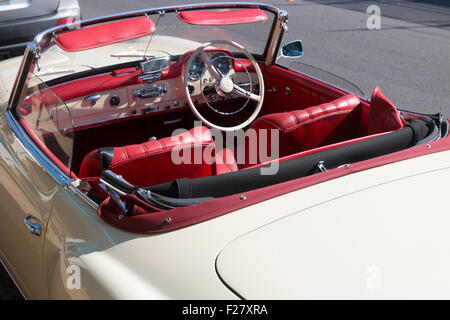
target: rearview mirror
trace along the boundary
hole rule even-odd
[[[303,54],[303,48],[301,40],[295,40],[288,43],[283,46],[281,52],[281,56],[285,58],[294,58],[301,57]]]
[[[158,72],[159,72],[168,68],[169,68],[169,57],[163,57],[161,58],[154,58],[147,61],[141,63],[141,67],[145,75],[146,74]]]

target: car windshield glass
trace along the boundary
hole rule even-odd
[[[236,24],[223,24],[219,21],[187,20],[182,19],[179,12],[170,12],[162,15],[158,14],[148,16],[154,26],[154,31],[141,36],[125,38],[124,42],[112,41],[108,42],[100,38],[96,46],[93,38],[89,42],[89,47],[76,35],[78,29],[57,35],[49,45],[41,48],[40,71],[36,74],[45,81],[80,72],[144,59],[144,53],[146,58],[170,56],[179,56],[194,50],[202,44],[214,40],[221,39],[232,40],[242,45],[255,56],[263,55],[270,36],[273,22],[275,17],[273,12],[260,9],[265,18],[247,23],[242,23],[242,20],[235,20]],[[228,9],[209,9],[194,11],[198,13],[206,12],[206,14],[235,11]],[[65,47],[57,38],[64,34],[64,40],[71,43]],[[82,50],[76,49],[77,43]],[[85,26],[83,30],[93,27]],[[103,40],[106,45],[101,45]],[[73,32],[74,37],[69,36]],[[96,33],[91,34],[95,38]],[[109,22],[104,25],[115,22]]]
[[[51,157],[53,161],[63,169],[71,167],[73,149],[74,129],[72,118],[70,111],[60,97],[37,76],[33,74],[29,81],[29,86],[22,101],[16,109],[16,114],[23,128],[45,154]]]

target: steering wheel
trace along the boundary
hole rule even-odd
[[[256,118],[260,111],[264,100],[264,83],[263,76],[258,64],[251,54],[241,45],[233,41],[227,40],[214,40],[203,44],[192,53],[187,61],[183,74],[184,80],[185,93],[189,107],[198,119],[210,128],[214,128],[223,131],[235,131],[243,128],[247,126]],[[237,110],[233,112],[223,112],[212,106],[204,96],[205,103],[215,112],[222,115],[232,115],[238,113],[248,106],[248,102],[251,100],[257,103],[256,107],[252,114],[237,125],[229,127],[225,127],[207,120],[199,111],[192,99],[189,81],[189,72],[191,65],[197,57],[200,57],[204,64],[201,77],[195,81],[200,81],[200,88],[204,97],[202,86],[202,80],[207,69],[215,81],[214,90],[217,95],[226,98],[232,98],[235,94],[241,97],[247,98],[245,103]],[[211,58],[205,51],[206,48],[214,46],[216,48],[220,44],[230,46],[243,53],[247,59],[251,62],[254,69],[255,69],[259,84],[259,94],[252,93],[253,87],[249,71],[242,62],[235,58],[226,56],[240,64],[246,72],[250,82],[245,85],[250,84],[250,91],[244,89],[242,84],[236,84],[232,76],[223,73],[215,63],[217,58]]]

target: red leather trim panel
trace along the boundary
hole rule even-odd
[[[155,25],[152,20],[145,17],[139,17],[130,19],[117,21],[85,28],[64,33],[58,35],[54,41],[63,51],[73,52],[91,49],[115,43],[140,37],[153,33],[156,29]]]
[[[294,70],[284,68],[280,66],[275,65],[265,69],[264,74],[266,91],[262,113],[264,114],[282,112],[303,109],[308,107],[317,105],[334,100],[346,94],[346,93]],[[290,92],[287,96],[285,93],[285,88],[289,88]]]
[[[268,16],[262,11],[258,9],[243,9],[241,10],[222,11],[214,12],[206,12],[204,11],[200,12],[186,11],[178,13],[178,18],[182,21],[189,24],[196,25],[203,25],[207,26],[218,25],[226,25],[241,24],[257,22],[268,20]]]
[[[376,87],[373,92],[370,105],[369,113],[368,134],[374,134],[387,131],[392,131],[400,129],[404,126],[405,122],[401,118],[396,108],[393,103],[384,96],[379,87]]]
[[[137,71],[133,68],[129,68],[130,73],[116,73],[119,71],[80,79],[54,86],[52,90],[64,101],[73,99],[93,93],[104,91],[121,87],[139,83],[138,75],[140,75],[142,71]],[[135,70],[132,73],[131,70]]]

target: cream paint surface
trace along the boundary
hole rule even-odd
[[[366,268],[372,263],[391,269],[392,263],[400,261],[393,255],[392,231],[397,230],[395,236],[406,239],[401,243],[410,257],[416,245],[415,241],[408,246],[408,239],[414,240],[412,230],[417,229],[424,206],[405,204],[404,196],[400,198],[396,196],[397,185],[402,187],[402,195],[412,194],[417,198],[412,188],[417,188],[414,182],[421,183],[435,178],[439,188],[428,189],[438,200],[445,197],[445,182],[449,175],[448,170],[442,171],[450,162],[450,150],[400,162],[349,175],[281,196],[184,229],[158,235],[142,236],[125,233],[108,227],[109,235],[116,244],[100,252],[87,253],[79,258],[93,260],[98,254],[110,256],[111,263],[126,263],[130,270],[122,274],[125,280],[128,272],[140,277],[147,287],[137,286],[132,296],[141,297],[151,287],[152,296],[163,296],[174,299],[188,298],[199,299],[215,299],[238,298],[220,281],[215,268],[216,259],[219,255],[219,270],[230,285],[246,298],[272,298],[283,289],[272,284],[283,272],[287,278],[293,270],[286,264],[280,262],[272,273],[265,269],[264,277],[268,278],[265,283],[250,275],[257,266],[257,259],[263,263],[271,259],[270,254],[275,244],[267,245],[268,240],[285,237],[298,228],[301,234],[293,233],[305,243],[292,259],[299,259],[323,252],[327,253],[320,262],[336,264],[336,270],[325,276],[340,274],[348,278],[353,287],[364,285]],[[374,222],[375,213],[385,208],[381,202],[370,203],[371,211],[358,215],[361,210],[350,210],[346,215],[341,213],[343,207],[359,208],[367,206],[369,202],[378,196],[390,196],[385,204],[397,209],[405,205],[409,212],[411,229],[398,228],[406,213],[393,216],[382,214],[379,220]],[[392,278],[402,270],[397,268],[386,276],[386,290],[370,295],[374,297],[413,296],[429,297],[429,293],[422,291],[395,291],[389,287]],[[255,247],[253,255],[234,250],[239,238],[247,234],[251,237],[264,236],[266,229],[267,224],[267,239]],[[283,293],[282,297],[310,298],[319,296],[318,290],[310,290],[314,282],[306,282],[302,288],[292,288]],[[434,230],[426,215],[422,216],[424,224],[430,227],[424,231],[436,240],[434,233],[443,229],[437,222],[446,223],[446,215],[438,214],[431,219],[438,226]],[[303,277],[317,279],[325,275],[318,262],[318,267],[312,263],[303,265]],[[320,285],[322,297],[337,297],[338,285],[325,281]],[[411,269],[417,282],[425,288],[426,279],[433,270],[424,268],[431,265],[424,264],[423,272],[415,273],[417,266]],[[370,293],[348,289],[341,292],[341,297],[368,297]],[[433,279],[434,297],[446,297],[445,288]],[[367,245],[372,255],[345,246],[353,242]],[[384,229],[390,237],[375,243],[370,239]],[[274,221],[284,222],[283,217],[291,224],[289,228],[270,227]],[[446,243],[433,241],[435,254],[447,248]],[[345,256],[352,268],[347,269],[347,264],[337,259],[339,255]],[[338,225],[342,230],[342,234],[333,233],[332,225]],[[255,258],[254,262],[239,263],[245,256]],[[318,241],[317,236],[329,233],[332,237]],[[254,242],[244,242],[242,247],[253,246]],[[279,255],[288,254],[291,250],[279,250]],[[329,208],[336,208],[336,216],[331,213]],[[257,255],[261,252],[268,252],[266,257]],[[429,257],[421,246],[420,252]],[[375,253],[390,252],[383,256]],[[449,257],[444,257],[445,266]],[[392,225],[387,224],[392,217]],[[437,254],[435,262],[441,258]]]

